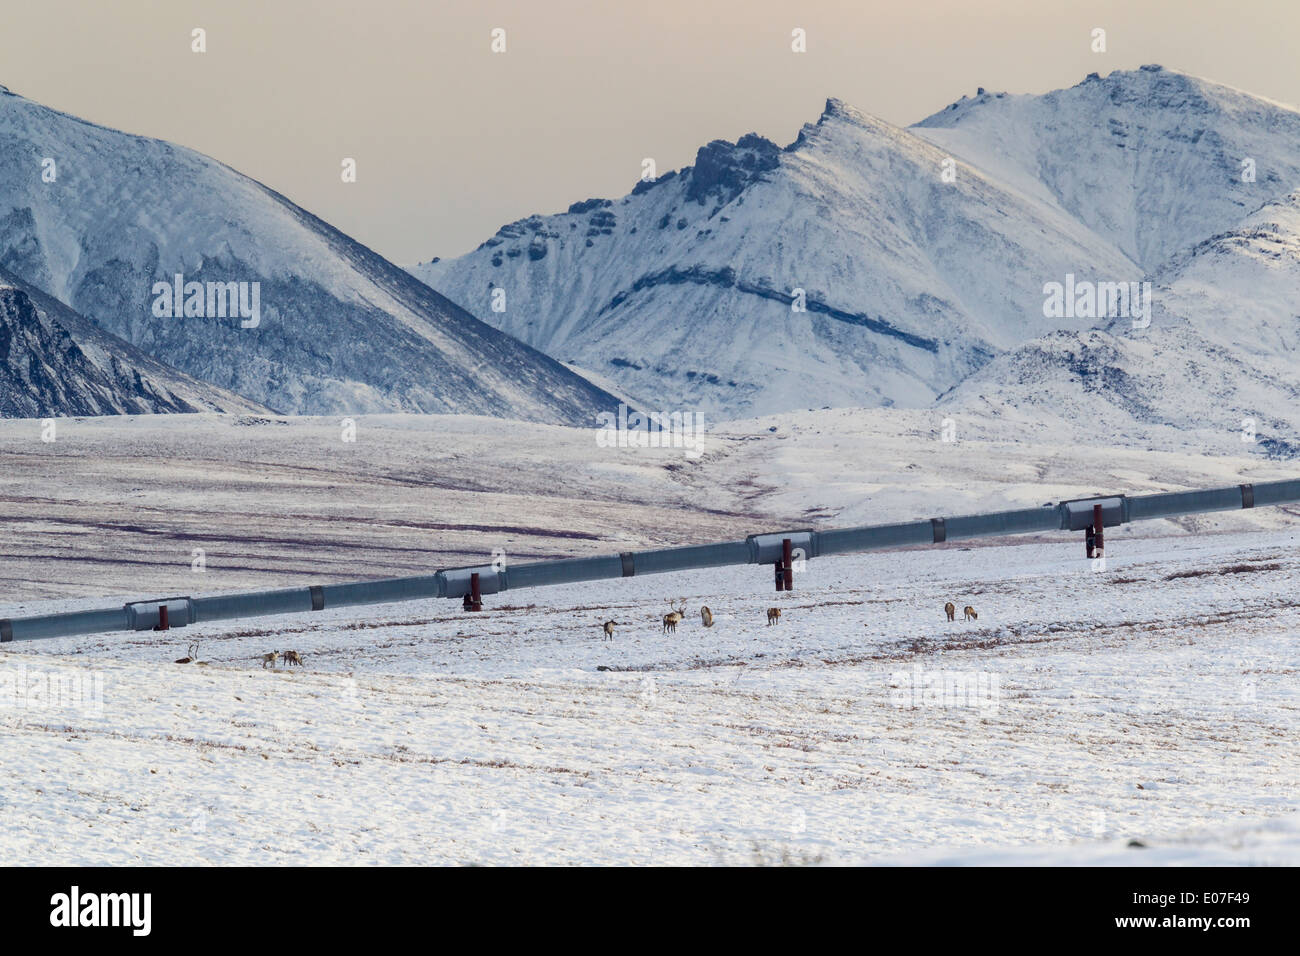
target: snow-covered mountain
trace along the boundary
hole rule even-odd
[[[590,423],[596,409],[611,407],[611,397],[558,363],[481,323],[391,263],[260,184],[192,150],[94,125],[31,102],[0,88],[0,265],[168,365],[287,414],[386,411],[464,412],[542,421]],[[257,327],[208,294],[194,300],[203,316],[161,317],[155,283],[173,283],[178,274],[188,283],[244,283],[250,313],[257,288]]]
[[[72,311],[0,270],[0,417],[21,418],[177,412],[265,412],[252,402],[174,371],[103,331]]]
[[[1129,259],[1051,204],[1008,190],[971,167],[954,167],[955,181],[944,180],[944,153],[914,135],[831,99],[822,116],[785,149],[752,134],[733,144],[717,141],[700,149],[694,166],[641,184],[625,199],[577,202],[563,215],[534,217],[506,226],[475,251],[459,259],[416,267],[416,274],[485,320],[558,358],[605,375],[654,408],[689,406],[719,418],[819,405],[924,405],[998,353],[1053,328],[1042,319],[1042,277],[1089,269],[1137,279],[1141,271]],[[504,292],[505,311],[493,312],[493,296]],[[799,289],[807,311],[793,311]]]
[[[957,102],[910,128],[913,132],[1020,192],[1057,206],[1150,271],[1181,250],[1233,226],[1248,213],[1300,187],[1300,113],[1289,107],[1193,76],[1151,65],[1135,71],[1116,71],[1103,78],[1094,73],[1075,87],[1035,96],[983,92]]]
[[[903,131],[835,101],[784,150],[757,136],[702,147],[694,166],[640,185],[624,199],[576,202],[567,213],[513,222],[466,257],[417,266],[415,273],[479,316],[564,361],[601,374],[656,408],[686,404],[726,418],[819,405],[928,405],[937,397],[982,395],[985,408],[1002,401],[1083,411],[1100,401],[1122,421],[1132,410],[1152,419],[1184,420],[1213,400],[1219,418],[1293,394],[1298,377],[1289,356],[1296,338],[1296,274],[1288,267],[1294,206],[1288,195],[1300,185],[1300,113],[1289,107],[1155,66],[1088,78],[1075,87],[1039,96],[980,92]],[[1096,282],[1152,281],[1156,318],[1149,330],[1134,330],[1129,318],[1044,318],[1044,285],[1072,274]],[[1127,370],[1127,376],[1097,376],[1085,371],[1092,360]],[[794,289],[806,290],[808,313],[790,312]],[[492,312],[493,295],[503,293],[506,311]]]

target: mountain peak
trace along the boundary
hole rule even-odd
[[[841,124],[871,133],[880,134],[892,139],[900,132],[898,128],[835,97],[831,97],[826,100],[826,106],[815,123],[807,123],[802,127],[795,140],[786,147],[786,151],[794,151],[817,139],[828,126]]]
[[[826,101],[824,109],[819,121],[838,116],[848,116],[853,112],[853,108],[843,100],[835,97],[828,97]]]
[[[1103,78],[1093,73],[1074,87],[1045,94],[1045,98],[1056,97],[1098,81],[1118,103],[1127,97],[1156,97],[1149,105],[1161,108],[1180,107],[1187,101],[1182,97],[1193,97],[1205,104],[1233,109],[1263,107],[1284,109],[1290,112],[1300,112],[1296,105],[1272,99],[1199,75],[1168,68],[1158,64],[1145,64],[1134,70],[1114,70]]]
[[[699,149],[685,198],[703,204],[706,197],[717,194],[725,204],[733,199],[750,184],[760,180],[765,173],[777,167],[780,148],[773,142],[755,133],[743,135],[734,145],[726,140],[715,140]]]
[[[836,120],[845,122],[865,128],[870,128],[888,125],[882,120],[863,111],[840,99],[832,97],[827,99],[825,107],[815,126],[822,126],[829,120]]]
[[[1107,98],[1112,106],[1130,105],[1147,110],[1208,112],[1226,106],[1230,108],[1268,106],[1296,112],[1296,107],[1259,96],[1206,78],[1165,67],[1159,64],[1146,64],[1134,69],[1112,71],[1106,75],[1093,71],[1073,86],[1038,94],[987,93],[981,86],[974,97],[964,96],[913,125],[926,128],[951,127],[980,115],[996,101],[1005,101],[1006,107],[1018,103],[1067,103],[1077,98],[1086,98],[1095,103]]]

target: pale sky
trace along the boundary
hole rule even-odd
[[[893,123],[908,125],[983,85],[991,91],[1038,92],[1075,84],[1087,74],[1158,63],[1289,104],[1300,104],[1299,0],[656,0],[41,0],[6,6],[0,31],[0,83],[26,97],[101,124],[176,142],[208,154],[265,183],[401,265],[468,251],[509,220],[562,210],[578,198],[623,196],[635,183],[648,156],[662,172],[691,163],[700,144],[755,131],[785,146],[833,95]],[[207,53],[191,53],[191,30],[207,30]],[[1107,30],[1107,53],[1090,51],[1092,29]],[[357,160],[357,183],[340,181],[345,156]],[[806,30],[807,53],[791,52],[791,30]],[[506,53],[491,52],[491,31],[506,29]]]

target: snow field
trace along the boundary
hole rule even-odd
[[[6,708],[2,769],[15,784],[4,794],[6,862],[482,863],[969,862],[996,860],[1135,862],[1297,862],[1291,815],[1297,784],[1295,536],[1290,532],[1141,539],[1123,529],[1108,538],[1108,568],[1094,572],[1077,541],[902,552],[810,561],[791,594],[775,595],[764,568],[659,576],[492,596],[483,615],[462,614],[455,602],[429,602],[197,626],[173,632],[44,642],[8,649],[4,664],[101,675],[102,711],[55,702]],[[900,691],[957,674],[994,679],[997,697],[900,697]],[[263,671],[254,656],[290,646],[305,654],[304,669]],[[674,636],[661,635],[657,617],[682,596],[692,611]],[[976,606],[978,622],[945,622],[942,603]],[[206,666],[171,664],[195,638]],[[609,616],[623,622],[613,642],[601,641],[598,624]],[[706,631],[696,612],[707,601],[719,619]],[[768,628],[762,610],[781,605],[783,622]]]

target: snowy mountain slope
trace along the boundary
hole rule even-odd
[[[1300,456],[1300,245],[1300,192],[1253,212],[1239,224],[1180,253],[1152,277],[1154,306],[1150,328],[1134,328],[1131,321],[1118,319],[1083,333],[1060,333],[1033,341],[994,360],[942,398],[939,405],[1020,423],[1021,428],[1069,427],[1073,422],[1119,434],[1146,425],[1168,425],[1183,430],[1191,441],[1219,444],[1225,439],[1278,457]]]
[[[1262,363],[1241,352],[1225,348],[1188,327],[1172,328],[1151,338],[1114,335],[1103,330],[1053,333],[1001,356],[941,398],[938,406],[951,414],[1000,419],[1027,438],[1041,432],[1076,433],[1086,430],[1100,441],[1118,440],[1149,425],[1182,429],[1189,445],[1241,444],[1243,450],[1250,447],[1246,429],[1257,439],[1261,453],[1289,457],[1300,454],[1300,379],[1272,363]]]
[[[416,274],[483,319],[560,359],[607,376],[654,408],[689,406],[713,417],[733,417],[821,405],[924,405],[999,352],[1060,325],[1087,325],[1042,319],[1043,277],[1097,271],[1123,278],[1140,278],[1137,266],[1053,205],[1007,190],[972,168],[960,167],[954,183],[940,178],[946,154],[918,137],[831,99],[823,115],[784,150],[752,133],[734,144],[718,141],[701,148],[694,166],[639,185],[625,199],[577,202],[563,215],[532,217],[507,226],[466,257],[415,267]],[[802,288],[808,311],[792,312],[792,298]],[[496,290],[505,292],[505,312],[491,311]]]
[[[0,417],[90,416],[171,412],[265,412],[255,403],[167,368],[122,341],[102,331],[63,305],[0,270]]]
[[[96,126],[1,91],[0,96],[0,265],[167,364],[282,412],[449,411],[547,421],[590,422],[596,408],[609,408],[611,398],[562,366],[484,325],[395,266],[255,181],[188,149]],[[172,282],[178,273],[188,282],[247,283],[248,305],[257,282],[260,325],[241,328],[241,317],[157,317],[155,282]]]
[[[1042,95],[982,94],[954,103],[909,130],[1021,192],[1055,204],[1152,272],[1178,251],[1233,226],[1251,211],[1300,187],[1300,113],[1296,109],[1199,78],[1148,65],[1136,71],[1115,71],[1103,79],[1095,73],[1076,86]],[[1254,182],[1243,181],[1246,160],[1253,161]]]
[[[1299,380],[1295,354],[1300,347],[1300,188],[1287,196],[1264,205],[1233,226],[1174,256],[1157,274],[1156,304],[1167,316],[1184,318],[1205,337],[1224,347],[1236,349],[1256,360],[1279,363]]]

